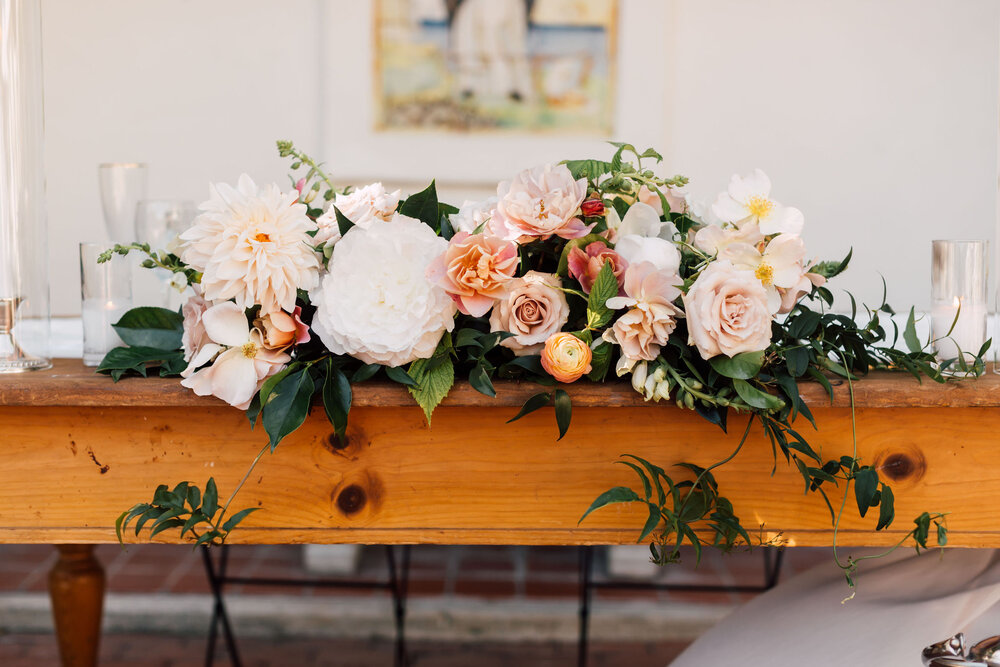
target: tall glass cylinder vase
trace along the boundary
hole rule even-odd
[[[36,0],[0,0],[0,374],[48,367],[49,319],[48,268],[43,155],[43,105],[40,1]]]

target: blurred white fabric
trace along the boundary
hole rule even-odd
[[[989,549],[962,549],[932,550],[916,556],[911,548],[902,548],[882,559],[862,563],[857,579],[855,599],[841,603],[851,592],[840,569],[832,562],[821,564],[748,602],[698,639],[670,665],[680,667],[733,664],[826,667],[858,666],[911,667],[919,665],[922,648],[963,631],[972,643],[1000,632],[1000,552]],[[841,558],[853,550],[841,550]]]

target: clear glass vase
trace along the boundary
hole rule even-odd
[[[43,151],[43,104],[40,5],[39,0],[0,0],[0,373],[17,372],[48,367],[49,321],[49,294]]]

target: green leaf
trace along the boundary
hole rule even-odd
[[[607,342],[603,342],[596,347],[592,349],[592,363],[591,361],[592,370],[587,376],[591,381],[600,382],[604,380],[610,365],[613,350],[613,346]]]
[[[549,404],[552,398],[551,394],[547,392],[541,392],[530,397],[525,401],[520,410],[515,416],[505,423],[511,423],[518,420],[524,416],[541,408]]]
[[[570,171],[574,179],[586,178],[590,180],[596,180],[602,176],[609,173],[613,170],[611,162],[588,159],[583,160],[566,160],[562,162]]]
[[[351,383],[357,383],[362,382],[374,376],[381,367],[381,365],[372,363],[374,364],[366,364],[357,369],[353,374],[351,378]]]
[[[875,530],[881,530],[890,526],[894,519],[894,497],[891,488],[883,483],[881,486],[881,498],[879,508],[879,519]]]
[[[597,497],[579,520],[578,525],[591,513],[596,510],[612,504],[636,502],[644,502],[630,487],[619,486],[608,490]]]
[[[721,354],[711,358],[709,362],[715,371],[726,377],[745,380],[755,378],[758,374],[763,365],[765,353],[764,351],[742,353],[732,357]]]
[[[911,353],[919,353],[923,348],[919,341],[916,331],[915,324],[915,307],[911,308],[903,334],[904,341]]]
[[[222,531],[228,533],[234,528],[247,516],[251,513],[260,509],[259,507],[250,507],[242,510],[231,516],[222,526]]]
[[[159,533],[169,529],[183,527],[185,520],[174,518],[154,526],[151,530],[148,538],[151,539]]]
[[[559,430],[559,436],[558,440],[561,440],[567,432],[571,422],[572,412],[572,402],[567,392],[561,389],[556,389],[554,393],[554,402],[557,425]]]
[[[852,257],[853,249],[851,249],[845,258],[838,263],[829,261],[820,263],[810,268],[810,272],[823,276],[828,279],[836,276],[843,272],[847,267]]]
[[[947,545],[947,529],[945,525],[941,523],[935,522],[937,528],[936,535],[937,545],[942,547]]]
[[[214,478],[210,477],[206,485],[202,500],[201,512],[210,518],[214,516],[218,509],[218,493],[216,483]]]
[[[810,358],[809,350],[807,348],[800,347],[790,349],[785,351],[786,366],[790,375],[794,378],[800,377],[805,374]]]
[[[416,386],[416,382],[413,377],[407,373],[407,371],[401,367],[395,367],[385,366],[386,374],[391,380],[409,387]]]
[[[647,520],[637,541],[637,544],[641,542],[656,528],[660,521],[661,517],[661,513],[657,505],[653,503],[648,503],[649,514]]]
[[[733,384],[736,391],[742,400],[750,406],[756,408],[770,411],[775,410],[780,410],[784,405],[784,401],[779,398],[754,387],[744,380],[740,379],[734,379]]]
[[[472,387],[482,394],[492,397],[496,396],[495,388],[482,362],[476,364],[470,372],[469,377],[469,381]]]
[[[345,236],[350,229],[355,226],[355,223],[346,216],[335,206],[333,206],[338,227],[341,237]]]
[[[610,262],[605,262],[600,271],[593,285],[588,299],[587,318],[589,327],[597,329],[606,325],[613,318],[614,311],[606,307],[606,301],[618,294],[618,283]]]
[[[348,421],[348,417],[352,401],[352,389],[350,383],[342,371],[333,365],[332,360],[328,358],[326,364],[326,377],[322,392],[324,408],[329,421],[334,427],[335,432],[338,438],[343,439],[345,434]]]
[[[304,422],[309,410],[315,386],[307,368],[303,368],[288,375],[275,386],[262,409],[262,424],[269,437],[269,441],[272,453],[282,439],[298,428]]]
[[[400,214],[420,220],[434,229],[438,229],[439,217],[438,200],[435,183],[433,180],[427,188],[408,197],[401,205],[399,210]]]
[[[878,475],[874,468],[867,467],[859,470],[854,474],[855,488],[855,494],[860,516],[864,517],[870,507],[879,483],[878,479]]]
[[[142,347],[116,347],[109,351],[102,360],[97,368],[97,372],[113,375],[117,372],[131,372],[146,377],[150,368],[159,367],[166,369],[169,375],[178,375],[187,365],[180,350],[168,351],[156,348]]]
[[[609,241],[604,237],[598,234],[588,234],[586,236],[568,241],[563,247],[558,264],[557,275],[564,277],[569,276],[568,263],[568,259],[570,252],[573,248],[579,248],[583,249],[590,244],[594,242],[599,242],[610,247]]]
[[[177,312],[163,308],[153,307],[137,307],[126,312],[113,327],[123,342],[130,346],[150,348],[172,351],[181,348],[183,329],[183,317]]]
[[[444,362],[432,364],[433,359],[419,359],[413,362],[409,369],[409,374],[416,383],[408,389],[422,409],[430,426],[433,411],[447,395],[454,383],[455,377],[454,367],[450,356],[444,355]]]

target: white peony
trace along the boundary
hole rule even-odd
[[[481,201],[465,200],[458,212],[450,216],[450,221],[455,232],[466,232],[473,234],[478,229],[491,222],[495,215],[498,198],[494,196]]]
[[[395,212],[401,198],[401,191],[387,192],[380,181],[358,189],[348,194],[337,194],[328,210],[316,220],[319,230],[315,238],[316,245],[331,245],[340,240],[341,236],[336,216],[335,208],[357,226],[368,228],[374,220],[389,220]]]
[[[201,282],[204,297],[208,302],[233,299],[242,310],[259,304],[264,313],[294,309],[297,289],[311,290],[318,282],[319,260],[311,248],[312,240],[307,233],[317,227],[306,215],[306,206],[297,202],[298,192],[283,194],[276,184],[260,190],[246,174],[240,177],[237,188],[224,184],[212,185],[209,201],[200,206],[201,213],[180,237],[184,243],[181,260],[203,274]]]
[[[337,354],[348,354],[366,363],[400,366],[418,358],[428,358],[432,356],[444,332],[453,330],[456,305],[445,290],[429,281],[426,275],[429,264],[447,249],[448,242],[418,220],[397,214],[388,222],[376,219],[367,227],[355,226],[334,247],[328,273],[309,298],[318,307],[311,326],[329,350]]]

